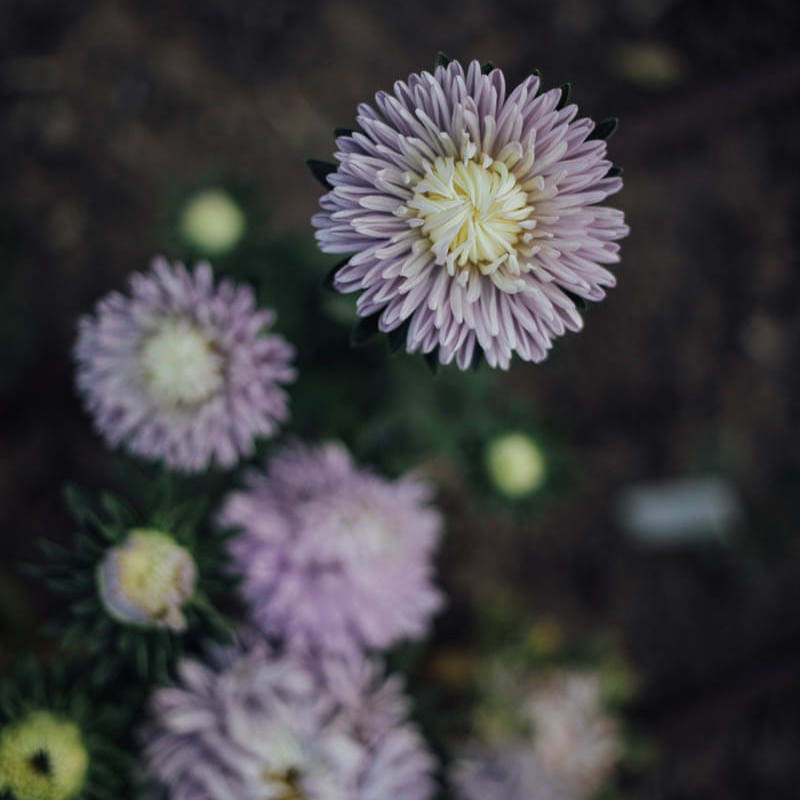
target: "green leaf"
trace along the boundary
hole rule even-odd
[[[569,102],[571,96],[572,90],[571,83],[567,82],[561,86],[561,97],[556,107],[556,110],[560,110],[566,106]]]
[[[438,67],[447,67],[449,63],[454,60],[441,51],[438,51],[434,59],[434,69]]]
[[[73,516],[80,526],[95,526],[99,523],[99,519],[93,510],[89,501],[77,488],[71,485],[67,485],[64,489],[64,498],[67,505]]]
[[[601,139],[606,140],[612,136],[619,126],[619,119],[614,117],[603,120],[597,123],[594,129],[587,138],[588,140],[597,139]]]
[[[327,189],[331,189],[332,185],[328,180],[328,176],[333,173],[338,169],[337,165],[332,163],[316,159],[307,159],[306,163],[314,177]]]
[[[133,527],[136,523],[136,516],[130,508],[120,499],[111,494],[106,492],[101,495],[101,504],[114,521],[126,527]]]

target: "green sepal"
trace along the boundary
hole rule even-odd
[[[329,291],[338,293],[338,290],[335,288],[334,281],[335,274],[344,266],[348,263],[351,257],[347,256],[338,262],[328,271],[323,279],[322,284],[323,288]]]
[[[134,527],[136,523],[136,516],[130,507],[119,498],[107,492],[103,492],[100,499],[102,506],[114,521],[128,528]]]
[[[360,346],[364,344],[373,337],[379,333],[378,321],[383,311],[380,311],[367,317],[361,318],[351,333],[351,346]]]
[[[571,97],[572,92],[572,88],[571,83],[567,82],[560,87],[561,91],[561,97],[556,107],[556,110],[561,110],[568,104]]]
[[[612,165],[607,172],[604,177],[608,178],[617,176],[622,175],[624,169],[620,166]]]
[[[342,136],[351,136],[355,133],[362,132],[357,129],[350,128],[344,127],[336,127],[334,130],[334,137],[338,138]]]
[[[470,367],[472,371],[478,371],[482,365],[484,361],[484,354],[483,350],[480,346],[476,344],[475,349],[471,362]]]
[[[491,72],[496,68],[493,62],[488,61],[481,64],[481,72],[483,75],[487,75]]]
[[[306,163],[314,177],[327,189],[333,188],[331,183],[328,180],[328,176],[333,173],[339,168],[333,163],[315,159],[306,159]]]
[[[589,307],[586,299],[567,290],[562,288],[562,292],[570,298],[575,305],[579,311],[585,311]]]
[[[64,499],[73,516],[81,527],[87,526],[96,527],[101,522],[94,511],[88,498],[84,495],[75,487],[71,485],[66,485],[63,491],[64,495]]]
[[[406,344],[408,331],[411,323],[411,319],[410,317],[396,328],[388,332],[387,336],[388,338],[390,350],[393,354],[398,352]]]
[[[451,63],[452,59],[443,52],[439,51],[436,55],[434,59],[434,69],[440,67],[447,67]]]
[[[619,126],[619,119],[615,117],[611,117],[600,121],[596,125],[594,129],[587,138],[588,140],[599,139],[606,140],[612,136],[615,133]]]
[[[424,354],[424,359],[433,376],[437,376],[440,368],[440,363],[438,355],[439,351],[438,346],[429,352]]]

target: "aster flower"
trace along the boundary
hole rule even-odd
[[[312,164],[331,190],[321,200],[322,211],[312,218],[320,248],[325,252],[353,254],[335,272],[332,285],[341,292],[362,291],[357,303],[358,315],[376,320],[380,331],[406,333],[406,348],[466,369],[482,352],[492,367],[507,368],[514,352],[525,361],[543,361],[554,337],[583,325],[575,301],[600,300],[616,279],[603,265],[619,261],[617,241],[628,233],[621,211],[597,205],[623,185],[606,154],[605,138],[614,130],[614,120],[595,125],[589,118],[577,118],[577,106],[567,103],[567,92],[558,88],[540,94],[540,79],[532,75],[507,95],[503,71],[491,68],[486,75],[476,60],[465,70],[455,61],[395,83],[393,94],[377,92],[374,107],[361,103],[356,117],[361,130],[336,138],[338,165]]]
[[[402,639],[422,636],[442,599],[431,581],[433,551],[439,539],[441,517],[429,504],[431,493],[427,485],[408,475],[392,483],[354,465],[344,446],[331,443],[315,448],[296,446],[273,457],[266,474],[253,472],[247,477],[246,490],[230,495],[220,515],[221,524],[240,530],[229,542],[235,568],[241,576],[241,590],[252,619],[265,634],[283,638],[290,647],[338,652],[386,647]]]
[[[554,673],[536,686],[523,703],[522,712],[533,728],[533,750],[545,769],[566,788],[577,796],[585,797],[600,786],[608,777],[621,749],[618,726],[602,705],[602,686],[598,676],[588,672],[565,671]]]
[[[17,663],[14,676],[0,684],[0,797],[12,800],[82,800],[89,798],[114,800],[125,795],[129,767],[128,760],[118,746],[119,740],[130,722],[130,704],[120,701],[112,708],[98,701],[82,683],[80,667],[74,663],[61,668],[58,675],[46,675],[31,661],[26,659]]]
[[[472,746],[467,753],[456,760],[450,770],[449,781],[453,788],[457,800],[577,800],[576,796],[569,794],[564,788],[554,784],[538,758],[530,749],[518,744],[505,744],[486,747]]]
[[[540,677],[532,677],[520,665],[505,661],[492,661],[482,673],[479,684],[481,699],[474,716],[475,741],[456,770],[455,780],[461,787],[465,800],[478,796],[467,791],[468,774],[483,775],[488,782],[497,781],[498,791],[487,792],[487,797],[500,796],[499,787],[506,786],[508,797],[587,798],[603,786],[622,751],[622,740],[616,719],[604,704],[605,697],[599,674],[589,671],[553,670]]]
[[[393,683],[380,684],[373,671],[368,682],[351,683],[344,701],[337,695],[342,689],[341,673],[335,692],[311,665],[292,656],[275,656],[261,640],[242,648],[231,648],[217,653],[209,664],[187,659],[178,665],[179,685],[156,690],[151,701],[151,721],[143,731],[145,765],[152,776],[168,789],[172,800],[426,800],[432,795],[432,761],[416,731],[393,711],[406,707]]]
[[[294,351],[281,337],[263,334],[275,317],[271,310],[255,310],[253,290],[224,280],[215,288],[210,264],[202,262],[191,273],[181,264],[170,265],[162,258],[155,258],[148,274],[134,274],[130,281],[130,298],[115,292],[99,302],[94,315],[81,318],[75,356],[78,365],[77,386],[98,430],[112,447],[124,443],[131,452],[142,457],[162,460],[169,468],[198,472],[209,466],[232,467],[242,455],[251,454],[255,436],[271,436],[287,415],[287,397],[279,385],[294,378],[289,363]]]
[[[103,495],[104,516],[97,514],[88,500],[72,488],[66,494],[72,512],[82,529],[73,551],[47,541],[39,542],[47,562],[30,567],[29,572],[44,578],[52,590],[70,596],[69,615],[52,626],[67,645],[78,644],[83,651],[102,655],[91,672],[99,684],[122,669],[129,669],[143,679],[164,677],[169,663],[181,654],[185,637],[228,640],[227,625],[208,600],[208,593],[233,584],[224,573],[224,540],[217,534],[199,535],[203,505],[195,500],[183,505],[167,505],[162,501],[155,501],[144,519],[111,494]]]

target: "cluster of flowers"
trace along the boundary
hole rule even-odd
[[[106,520],[81,501],[72,503],[85,534],[73,553],[50,547],[48,575],[56,588],[82,593],[73,606],[72,641],[119,653],[118,676],[138,675],[149,697],[146,719],[137,721],[140,772],[174,800],[426,800],[435,794],[434,760],[411,722],[400,678],[385,675],[380,652],[402,641],[423,637],[444,599],[433,584],[433,559],[443,526],[428,484],[410,474],[392,482],[355,464],[344,445],[294,443],[279,448],[261,469],[249,469],[242,488],[228,492],[203,525],[160,507],[138,517],[113,498],[105,497]],[[616,241],[627,233],[621,212],[596,205],[622,186],[590,119],[578,119],[563,90],[540,93],[538,77],[530,77],[507,96],[500,70],[450,62],[395,84],[394,94],[376,94],[376,107],[359,106],[357,131],[337,138],[337,165],[312,164],[329,189],[313,222],[323,251],[350,254],[336,269],[332,283],[342,292],[362,291],[357,311],[386,333],[402,333],[408,350],[465,369],[484,357],[491,366],[507,368],[513,353],[530,362],[543,359],[555,336],[580,327],[580,299],[598,300],[615,279],[602,265],[618,260]],[[112,293],[81,321],[75,352],[78,389],[104,441],[181,475],[231,469],[253,455],[256,439],[273,437],[289,415],[285,385],[294,379],[292,346],[269,330],[275,314],[257,306],[253,289],[215,278],[208,262],[190,269],[157,257],[148,272],[132,276],[129,294]],[[92,722],[66,706],[35,699],[4,706],[0,720],[0,792],[16,800],[69,800],[104,796],[103,748],[93,746]],[[525,442],[510,437],[490,455],[491,468],[512,495],[538,483],[543,468]],[[239,231],[244,222],[213,194],[184,219],[186,230],[206,230],[215,249],[223,248],[228,233],[207,221],[222,212]],[[470,760],[457,769],[453,783],[462,797],[518,797],[507,788],[485,788],[481,770]],[[231,627],[211,602],[222,579],[235,577],[243,610]],[[233,626],[233,641],[217,646],[210,639]]]

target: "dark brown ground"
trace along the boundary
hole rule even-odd
[[[4,190],[0,199],[0,415],[0,522],[4,551],[0,580],[4,651],[12,655],[47,602],[30,586],[11,578],[13,565],[41,534],[59,538],[69,527],[58,497],[61,481],[97,484],[106,460],[72,394],[69,355],[77,315],[162,247],[172,197],[189,186],[225,176],[252,184],[272,233],[304,232],[320,191],[303,166],[305,156],[328,157],[333,126],[350,124],[356,104],[410,72],[429,67],[437,49],[464,59],[490,59],[506,70],[511,84],[538,66],[549,86],[572,81],[575,99],[590,116],[620,115],[623,126],[610,144],[613,159],[625,167],[626,186],[618,201],[631,222],[617,289],[589,314],[585,332],[562,341],[544,367],[516,366],[506,381],[539,419],[554,420],[563,432],[576,486],[535,517],[530,537],[521,541],[455,518],[465,530],[448,584],[465,592],[478,573],[523,589],[534,611],[554,615],[576,630],[619,629],[626,652],[644,678],[644,693],[630,710],[630,723],[657,744],[661,759],[626,789],[630,798],[794,798],[800,771],[800,546],[797,539],[800,485],[798,203],[800,57],[794,50],[799,17],[793,2],[732,3],[665,0],[594,0],[402,3],[199,0],[195,3],[7,0],[0,11],[0,141]],[[630,481],[708,472],[727,474],[745,502],[748,525],[733,546],[651,552],[629,543],[613,522],[613,498]],[[678,69],[662,81],[631,66],[630,45],[666,46]]]

